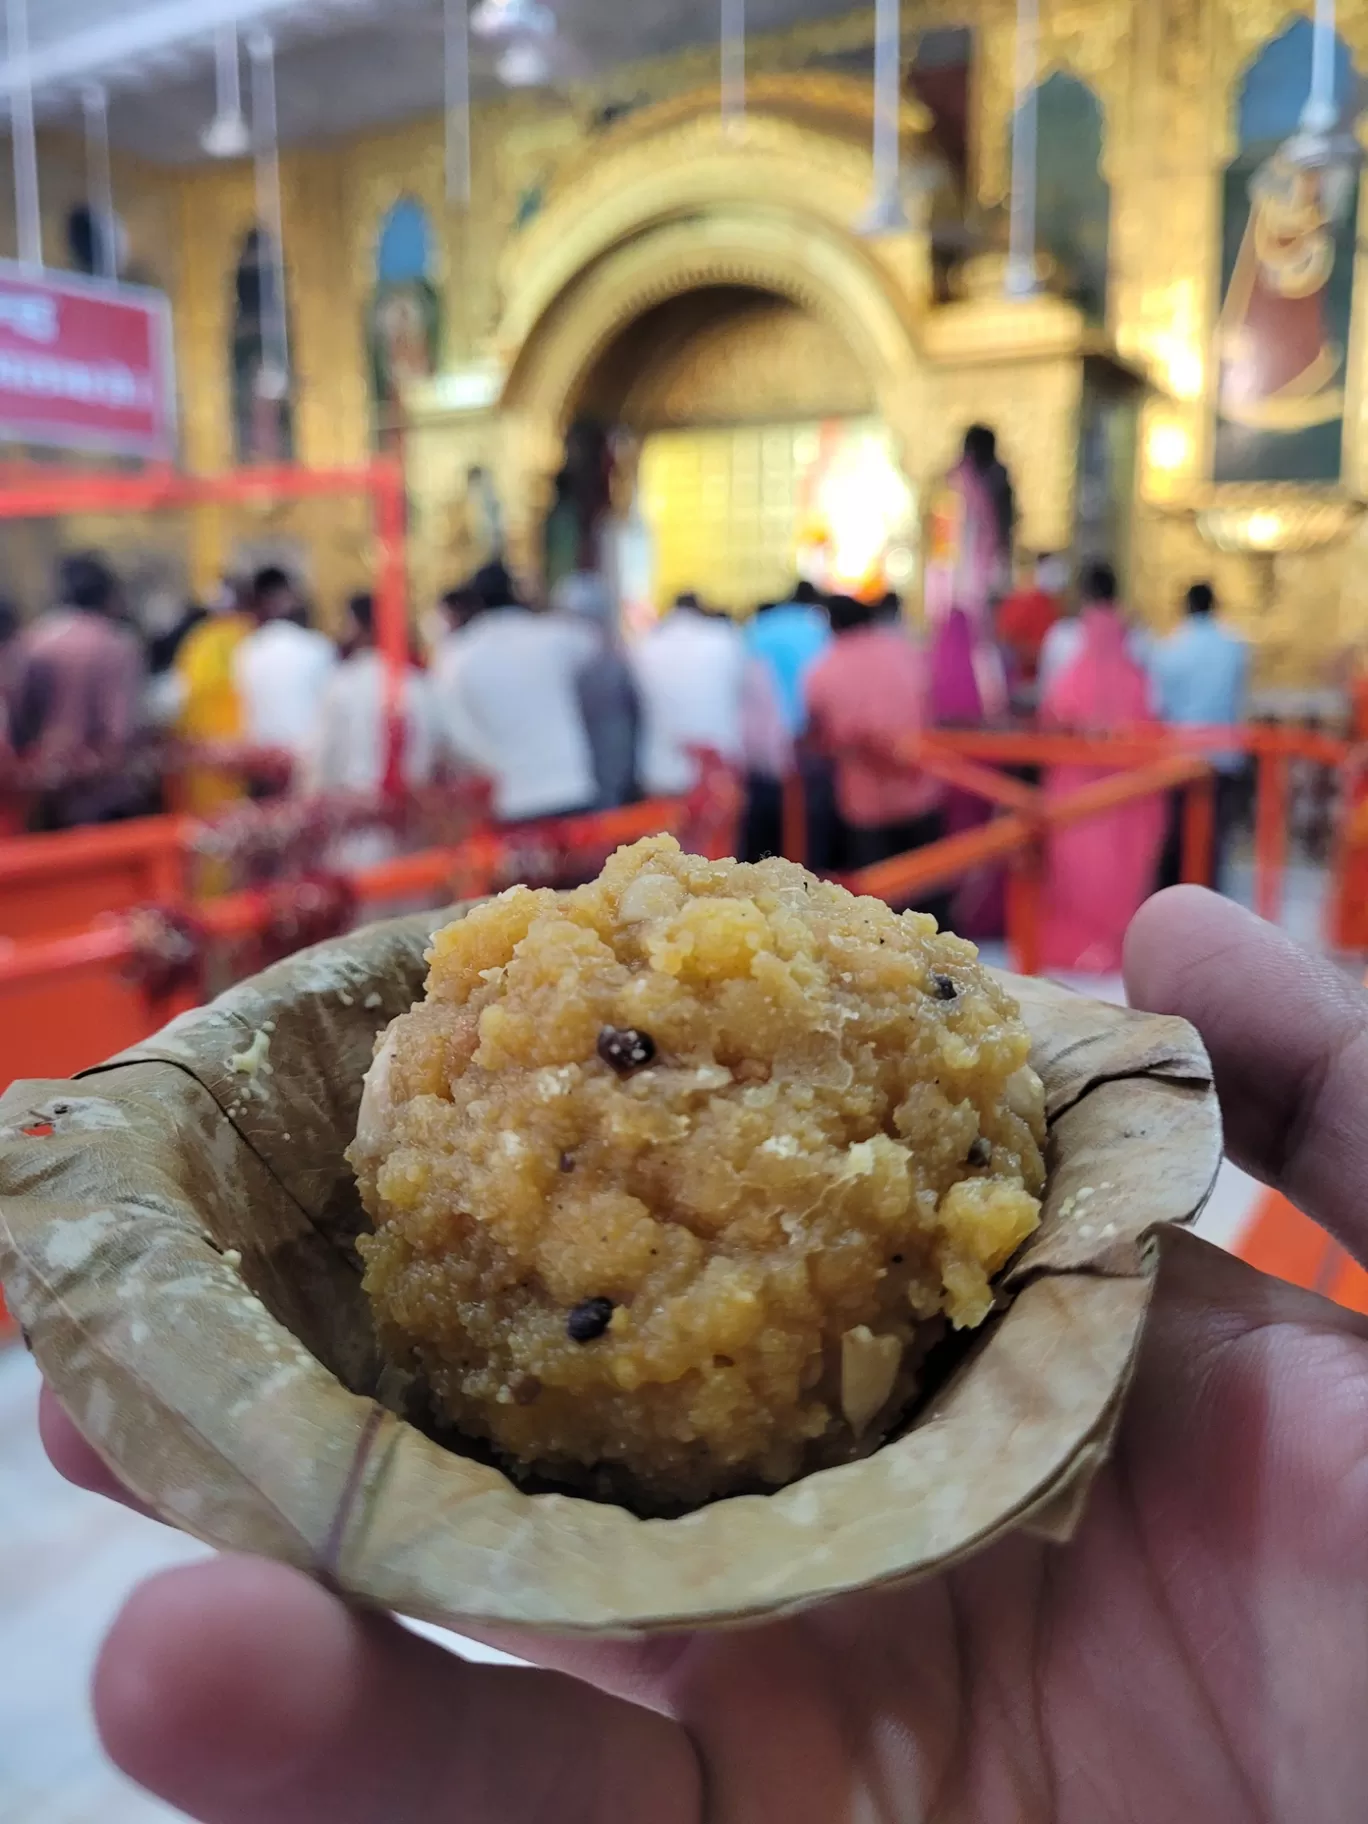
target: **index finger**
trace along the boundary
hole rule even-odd
[[[153,1517],[122,1485],[79,1430],[50,1388],[45,1383],[40,1394],[38,1420],[40,1435],[49,1460],[60,1475],[77,1487],[119,1503],[149,1517]]]
[[[1212,1058],[1232,1157],[1327,1228],[1363,1263],[1368,1264],[1368,1216],[1362,1188],[1368,1180],[1368,996],[1353,980],[1246,911],[1200,888],[1179,888],[1155,897],[1137,916],[1126,943],[1126,977],[1133,1005],[1189,1019],[1200,1031]]]

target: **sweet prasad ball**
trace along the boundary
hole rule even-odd
[[[946,1329],[981,1325],[994,1301],[989,1281],[1039,1224],[1044,1101],[1017,1006],[978,964],[973,946],[779,861],[706,863],[658,837],[617,853],[596,883],[565,895],[516,887],[435,936],[426,999],[389,1028],[369,1077],[353,1159],[375,1233],[362,1241],[367,1289],[389,1358],[422,1378],[439,1419],[491,1447],[510,1470],[661,1513],[738,1491],[763,1490],[874,1448],[907,1406],[926,1347]]]

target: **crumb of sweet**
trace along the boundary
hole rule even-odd
[[[387,1354],[426,1381],[437,1413],[463,1435],[486,1441],[513,1470],[662,1511],[783,1483],[876,1446],[909,1405],[925,1350],[946,1328],[979,1326],[994,1306],[992,1279],[1039,1224],[1045,1111],[1019,1010],[964,942],[775,860],[754,866],[699,861],[662,836],[615,854],[596,883],[565,895],[516,888],[437,934],[425,1002],[390,1026],[369,1079],[353,1160],[375,1233],[362,1239],[367,1288]]]

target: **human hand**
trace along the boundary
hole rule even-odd
[[[357,1614],[296,1572],[230,1558],[166,1574],[137,1592],[114,1627],[96,1673],[95,1708],[110,1754],[133,1777],[208,1824],[764,1824],[1076,1824],[1287,1821],[1338,1824],[1363,1815],[1368,1772],[1368,1323],[1181,1236],[1166,1242],[1160,1291],[1114,1460],[1098,1481],[1076,1543],[1063,1549],[1013,1539],[932,1584],[846,1601],[769,1628],[622,1645],[503,1642],[548,1670],[470,1667],[384,1618]],[[1130,935],[1127,970],[1135,1003],[1195,1020],[1213,1053],[1233,1154],[1320,1219],[1361,1259],[1368,1258],[1368,998],[1251,917],[1209,895],[1183,888],[1147,906]],[[77,1481],[118,1492],[50,1400],[43,1418],[53,1460]]]

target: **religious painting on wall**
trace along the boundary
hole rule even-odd
[[[1313,27],[1301,18],[1267,46],[1248,72],[1239,98],[1239,154],[1225,173],[1222,298],[1216,349],[1218,381],[1213,473],[1217,483],[1337,483],[1342,475],[1346,381],[1352,320],[1360,183],[1351,135],[1361,107],[1359,78],[1348,48],[1336,43],[1335,96],[1340,110],[1339,155],[1326,160],[1327,139],[1302,131],[1302,116],[1311,92]]]
[[[1106,322],[1111,216],[1111,189],[1103,173],[1104,117],[1099,99],[1086,84],[1065,72],[1055,72],[1038,90],[1037,245],[1056,263],[1064,289],[1092,323]]]
[[[405,197],[394,205],[383,220],[376,250],[376,286],[368,314],[367,328],[376,444],[381,450],[392,448],[402,433],[404,389],[437,374],[441,351],[441,301],[432,279],[433,256],[431,231],[425,211],[417,201]]]
[[[231,371],[235,460],[240,465],[258,465],[292,461],[295,451],[286,307],[278,264],[266,233],[254,227],[247,236],[235,272],[235,304],[232,330]]]

